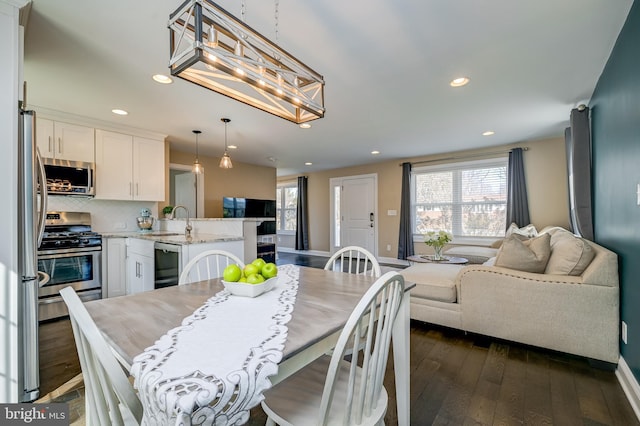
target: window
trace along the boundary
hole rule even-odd
[[[277,231],[296,231],[297,215],[297,183],[291,183],[277,187],[276,202],[276,223]]]
[[[458,237],[495,237],[504,236],[506,226],[507,172],[508,158],[504,158],[455,163],[417,168],[412,171],[412,213],[413,229],[415,234],[422,234],[430,230],[446,230]]]

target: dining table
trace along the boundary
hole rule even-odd
[[[269,377],[267,386],[260,386],[249,380],[238,379],[231,399],[224,402],[227,410],[243,396],[242,386],[252,388],[245,392],[252,398],[243,408],[243,416],[233,418],[233,413],[224,412],[229,424],[241,424],[248,419],[249,409],[259,403],[263,391],[285,379],[306,365],[331,351],[354,308],[368,289],[376,281],[375,277],[294,265],[281,265],[278,274],[278,285],[271,291],[255,298],[233,296],[226,290],[220,278],[158,289],[135,294],[86,302],[85,306],[123,367],[130,371],[140,392],[144,371],[164,367],[180,342],[180,333],[200,327],[199,340],[194,343],[181,343],[190,349],[182,351],[179,359],[180,377],[192,377],[189,368],[196,370],[196,363],[208,363],[219,369],[226,364],[221,357],[244,359],[246,350],[232,343],[247,332],[254,320],[256,329],[263,327],[265,321],[260,314],[278,318],[277,326],[266,324],[276,338],[270,345],[268,339],[261,339],[262,347],[257,349],[251,344],[251,355],[259,349],[275,350],[276,355],[265,356],[256,368]],[[412,284],[407,283],[403,299],[392,332],[392,340],[398,425],[409,425],[409,327],[409,295]],[[173,397],[159,396],[160,402],[149,403],[142,398],[146,417],[150,409],[166,409],[166,405],[175,404],[167,411],[183,408],[188,411],[206,391],[195,394],[185,403]],[[174,391],[180,387],[183,396],[193,388],[157,381],[148,386],[155,392]],[[188,413],[186,417],[169,424],[197,424],[195,413]],[[260,305],[281,305],[276,314],[260,312]],[[213,374],[200,374],[197,382],[220,381]],[[158,377],[158,371],[154,370],[145,377]],[[269,360],[274,361],[275,368],[268,368]],[[146,421],[149,425],[160,421]]]

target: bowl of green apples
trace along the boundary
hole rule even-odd
[[[232,295],[246,297],[256,297],[269,291],[273,288],[277,281],[277,267],[274,263],[266,262],[261,258],[257,258],[243,268],[236,264],[230,264],[224,269],[222,282],[226,290],[230,292]]]

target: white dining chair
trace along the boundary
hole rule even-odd
[[[371,276],[378,278],[381,274],[381,269],[377,260],[373,254],[364,248],[357,246],[348,246],[339,250],[330,257],[325,266],[324,269]]]
[[[59,292],[68,309],[80,362],[85,388],[85,413],[87,425],[109,426],[114,425],[139,425],[142,419],[143,411],[142,406],[137,394],[104,338],[78,296],[72,287],[66,287]]]
[[[389,352],[392,329],[402,302],[405,284],[402,275],[392,271],[379,278],[363,296],[351,314],[340,335],[332,356],[325,355],[295,373],[266,392],[262,407],[268,417],[267,425],[293,425],[297,426],[314,425],[382,425],[388,403],[388,395],[383,383]],[[353,350],[360,345],[361,331],[367,327],[361,364],[343,360],[347,349]]]
[[[347,246],[339,250],[331,256],[325,265],[324,269],[327,270],[339,271],[356,274],[372,276],[376,278],[380,277],[381,273],[381,269],[377,260],[374,255],[363,247],[355,246]],[[348,349],[345,355],[351,355],[352,351]],[[366,328],[362,328],[362,334],[366,333]],[[332,350],[326,354],[330,355],[334,352]]]
[[[209,250],[195,256],[184,268],[178,280],[178,285],[215,278],[222,277],[224,269],[231,264],[237,264],[242,269],[245,265],[237,256],[229,252],[222,250]]]

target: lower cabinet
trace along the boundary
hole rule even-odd
[[[188,262],[201,253],[214,249],[227,251],[235,255],[244,262],[250,261],[254,260],[245,258],[243,241],[226,241],[224,242],[218,242],[204,243],[184,245],[182,252],[182,269]]]
[[[126,283],[127,279],[126,258],[126,246],[127,238],[105,238],[103,246],[103,287],[103,298],[127,295],[127,290]]]
[[[154,289],[154,241],[134,238],[128,238],[127,241],[128,246],[126,263],[127,269],[127,294],[134,294]]]

